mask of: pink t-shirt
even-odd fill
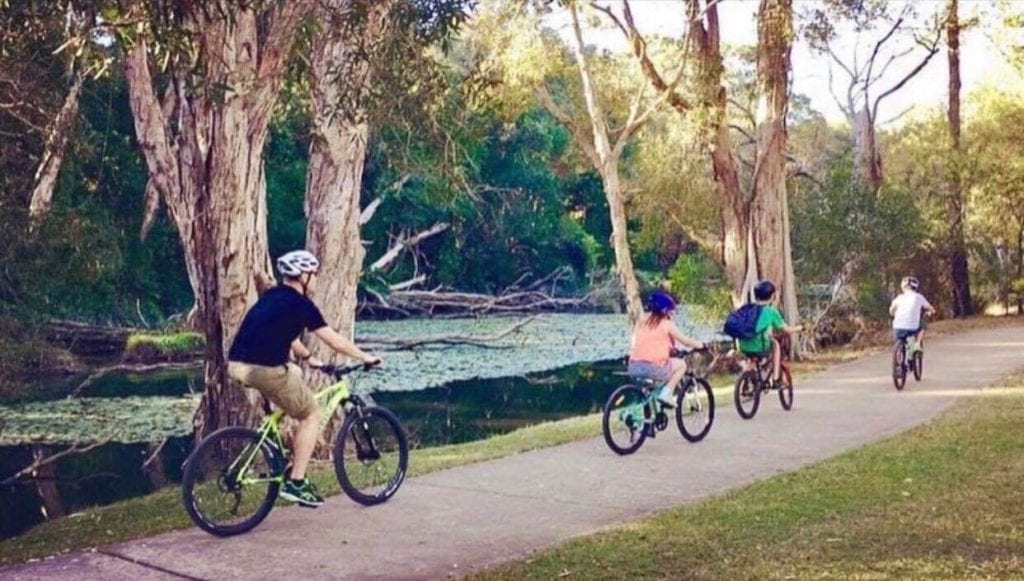
[[[659,365],[663,365],[668,361],[674,342],[669,332],[671,321],[666,318],[653,328],[645,322],[639,323],[634,329],[629,356],[630,362],[639,361],[645,361]]]

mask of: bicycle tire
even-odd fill
[[[894,347],[893,354],[893,373],[892,377],[895,388],[899,391],[905,387],[906,379],[905,346],[901,343],[897,342]]]
[[[602,432],[606,443],[613,452],[620,455],[628,455],[637,451],[643,444],[648,434],[648,426],[652,418],[651,410],[646,401],[647,397],[643,390],[636,385],[626,384],[614,390],[607,400],[602,413]],[[625,426],[630,442],[626,445],[620,445],[613,436],[613,429],[618,424]],[[625,411],[632,406],[642,406],[642,418],[637,418]],[[626,415],[624,419],[620,417],[612,418],[613,413],[619,409],[618,404],[625,404],[621,409]]]
[[[698,442],[704,439],[709,432],[714,420],[715,408],[714,395],[711,387],[704,378],[694,377],[692,381],[692,385],[687,388],[681,389],[676,401],[676,421],[678,429],[683,438],[692,443]],[[685,409],[687,392],[692,389],[697,398],[695,401],[699,403],[701,395],[705,396],[705,409],[701,410],[692,409],[694,401],[690,401],[691,406],[691,415],[703,412],[705,420],[703,426],[698,430],[692,430],[687,427],[684,413]]]
[[[919,350],[914,352],[913,359],[913,374],[916,381],[921,381],[923,374],[923,352]]]
[[[354,501],[365,506],[373,506],[387,501],[397,492],[405,478],[408,466],[408,438],[398,418],[387,409],[376,406],[368,406],[348,415],[336,439],[334,450],[334,461],[335,473],[342,490]],[[363,487],[379,488],[378,492],[368,493]],[[361,479],[356,473],[357,466],[362,468]]]
[[[756,414],[758,410],[760,402],[760,393],[761,389],[759,384],[757,371],[753,370],[749,370],[741,374],[736,382],[734,390],[734,403],[740,417],[746,420],[752,419]],[[744,408],[744,403],[749,403],[750,408],[749,411]]]
[[[781,373],[782,384],[778,391],[780,403],[784,410],[789,411],[792,409],[794,402],[794,392],[792,376],[788,366],[782,364]]]
[[[198,527],[214,536],[227,537],[247,532],[262,522],[271,511],[277,499],[280,486],[279,477],[284,473],[284,460],[274,444],[266,440],[260,442],[260,434],[252,429],[237,426],[219,429],[201,441],[185,462],[182,481],[182,499],[187,514]],[[259,486],[240,485],[225,472],[252,446],[260,446],[259,451],[245,464],[256,472],[261,479]],[[227,513],[236,513],[242,501],[241,496],[247,488],[254,491],[248,506],[252,506],[253,510],[239,522],[227,523],[217,514],[227,508]],[[228,507],[233,500],[234,506]],[[208,477],[215,477],[212,482]],[[265,491],[260,492],[265,484]]]

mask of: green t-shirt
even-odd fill
[[[756,326],[757,336],[751,339],[740,340],[739,343],[740,350],[745,353],[763,353],[769,351],[771,346],[771,337],[774,331],[783,329],[785,326],[785,322],[780,311],[775,307],[771,305],[764,305],[761,310]]]

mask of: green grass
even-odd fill
[[[1024,476],[1024,372],[1003,379],[977,397],[962,402],[929,424],[815,465],[739,489],[703,503],[670,510],[652,518],[579,539],[479,575],[480,579],[629,578],[751,579],[1024,578],[1024,506],[1020,491]]]
[[[176,332],[178,333],[161,334],[139,333],[130,335],[127,340],[124,355],[125,361],[147,363],[161,361],[179,361],[191,359],[201,355],[205,342],[203,335],[193,332]]]

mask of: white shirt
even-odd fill
[[[916,330],[920,328],[922,309],[931,308],[930,303],[918,292],[910,290],[902,293],[892,301],[890,309],[895,308],[893,319],[892,328],[897,329]]]

